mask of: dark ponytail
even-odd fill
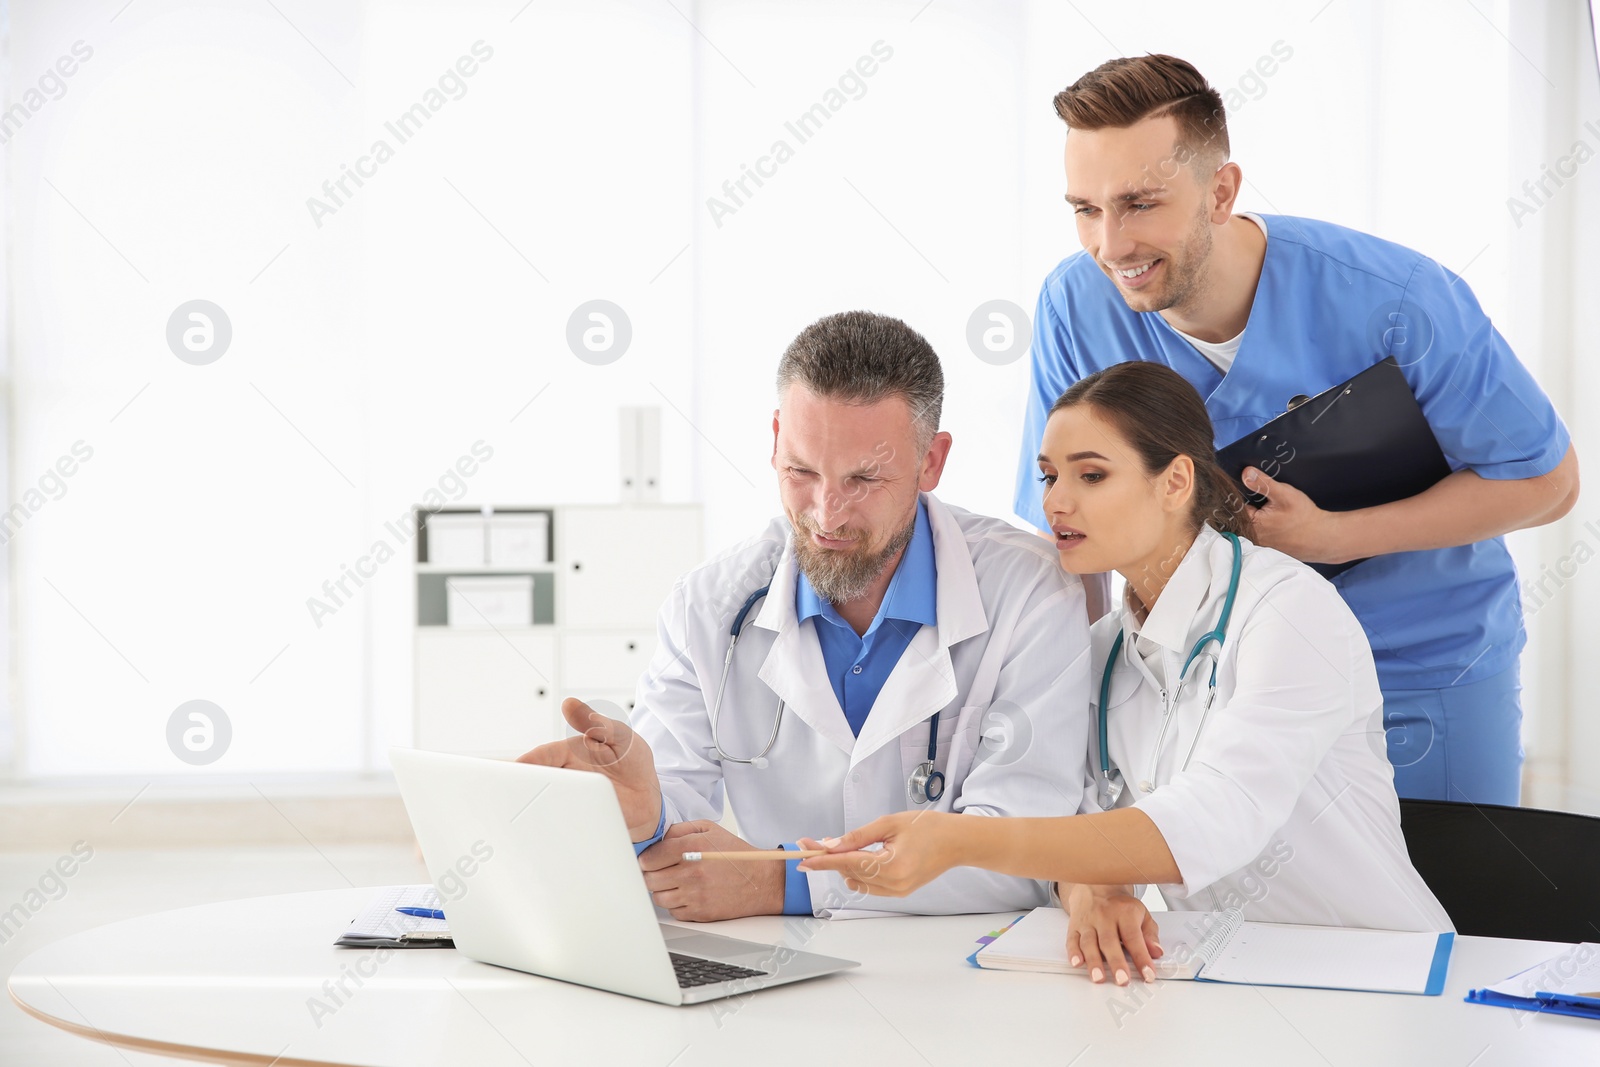
[[[1191,457],[1195,462],[1197,489],[1196,511],[1196,529],[1201,521],[1209,524],[1219,531],[1230,532],[1254,541],[1253,522],[1243,497],[1236,485],[1215,460],[1213,451],[1201,457]]]
[[[1178,455],[1188,455],[1195,467],[1195,490],[1191,507],[1191,522],[1196,531],[1205,523],[1222,531],[1253,539],[1253,525],[1243,495],[1215,460],[1213,427],[1200,395],[1186,379],[1165,365],[1142,360],[1117,364],[1079,380],[1054,403],[1049,413],[1085,404],[1114,425],[1138,455],[1147,475],[1152,476],[1165,469]]]

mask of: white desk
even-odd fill
[[[67,1030],[127,1048],[225,1063],[264,1065],[510,1065],[580,1063],[659,1065],[827,1062],[1044,1065],[1225,1064],[1439,1065],[1443,1067],[1600,1064],[1600,1022],[1556,1016],[1531,1016],[1462,1002],[1466,989],[1496,981],[1561,950],[1548,943],[1458,937],[1445,994],[1437,998],[1170,982],[1119,989],[1064,976],[979,971],[964,962],[976,937],[997,925],[995,917],[894,918],[830,923],[770,917],[715,924],[723,932],[860,960],[860,970],[700,1006],[666,1007],[472,962],[449,950],[399,950],[377,965],[375,950],[336,950],[330,942],[375,893],[371,888],[250,899],[160,913],[101,927],[51,944],[23,960],[8,980],[11,995],[29,1014]],[[343,976],[351,993],[332,1014],[315,1019],[310,1002]],[[359,960],[374,971],[356,988],[353,969]]]

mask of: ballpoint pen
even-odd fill
[[[414,907],[398,907],[394,909],[399,913],[416,917],[437,919],[442,920],[446,918],[443,910]]]

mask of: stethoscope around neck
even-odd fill
[[[787,703],[779,696],[771,731],[765,743],[753,757],[739,757],[728,753],[720,743],[720,712],[735,651],[748,615],[757,603],[770,592],[770,583],[749,594],[733,619],[729,633],[729,642],[718,688],[711,712],[711,730],[714,749],[720,760],[762,769],[769,767],[768,755],[775,745]],[[936,712],[930,717],[927,758],[913,769],[907,780],[907,794],[911,802],[917,804],[936,803],[945,792],[945,776],[935,766],[937,755],[937,736],[940,714]]]
[[[1181,768],[1186,766],[1214,701],[1219,658],[1238,590],[1242,567],[1242,550],[1237,535],[1231,532],[1222,532],[1232,545],[1232,563],[1229,584],[1216,626],[1196,640],[1181,669],[1171,706],[1176,707],[1191,665],[1215,642],[1216,648],[1211,654],[1211,665],[1206,702]],[[1112,805],[1111,765],[1108,740],[1108,709],[1112,676],[1124,643],[1124,632],[1119,629],[1111,647],[1101,679],[1097,720],[1099,767],[1098,793],[1101,809],[1108,810]],[[1152,775],[1173,716],[1164,710],[1163,721],[1156,740],[1151,760]]]

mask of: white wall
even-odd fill
[[[1581,462],[1592,480],[1586,496],[1563,522],[1513,537],[1523,575],[1530,641],[1523,663],[1527,703],[1538,712],[1529,716],[1524,738],[1529,757],[1525,802],[1600,813],[1600,731],[1589,698],[1590,635],[1600,621],[1600,592],[1589,560],[1600,553],[1600,508],[1595,507],[1594,473],[1600,466],[1588,415],[1600,399],[1600,380],[1588,355],[1600,347],[1600,308],[1592,297],[1600,288],[1600,165],[1600,75],[1596,64],[1595,39],[1582,25],[1582,4],[1552,2],[1516,6],[1507,30],[1518,54],[1511,68],[1512,95],[1519,103],[1512,120],[1507,189],[1505,243],[1511,252],[1506,333],[1539,374],[1572,428]],[[1524,188],[1554,173],[1541,190]]]
[[[233,722],[233,746],[209,771],[328,770],[380,765],[386,745],[409,740],[413,545],[386,529],[481,440],[495,450],[458,500],[500,503],[610,499],[616,459],[616,406],[689,397],[689,269],[662,269],[688,240],[690,27],[662,5],[570,3],[514,13],[491,6],[279,4],[292,25],[266,5],[133,5],[112,22],[37,3],[14,7],[12,99],[80,38],[93,50],[62,96],[31,118],[8,145],[14,231],[15,477],[27,486],[81,438],[94,455],[14,537],[20,771],[36,775],[185,772],[166,748],[165,721],[178,704],[197,697],[217,702]],[[584,364],[565,348],[565,321],[575,305],[600,296],[626,307],[636,323],[630,351],[612,366]],[[182,364],[165,345],[166,318],[179,303],[199,296],[218,303],[234,323],[232,348],[208,367]],[[492,53],[406,144],[384,129],[480,42]],[[380,540],[399,550],[354,600],[317,625],[305,603]],[[382,137],[395,152],[333,213],[314,219],[306,203]],[[676,500],[689,495],[688,426],[666,424],[663,491]]]
[[[943,354],[949,384],[945,422],[957,440],[943,495],[973,509],[1009,515],[1026,361],[993,367],[967,348],[967,317],[992,298],[1032,308],[1041,276],[1076,245],[1062,190],[1054,92],[1110,56],[1165,50],[1193,60],[1230,99],[1233,150],[1249,181],[1243,207],[1332,219],[1413,245],[1463,274],[1542,379],[1569,374],[1572,336],[1547,337],[1525,311],[1546,258],[1526,251],[1505,210],[1510,178],[1537,170],[1527,108],[1555,114],[1557,90],[1530,86],[1508,4],[1237,3],[1220,12],[1179,3],[1136,6],[954,0],[783,5],[714,0],[363,5],[142,3],[95,13],[37,2],[12,5],[10,91],[13,101],[80,38],[95,53],[9,142],[14,498],[81,438],[95,454],[12,540],[18,770],[26,775],[176,773],[163,728],[176,705],[198,696],[220,704],[234,721],[234,747],[205,773],[381,767],[384,747],[410,737],[410,544],[319,628],[305,602],[354,561],[477,440],[495,449],[460,497],[465,502],[591,501],[612,496],[617,405],[663,406],[665,498],[704,502],[711,549],[735,541],[776,509],[769,465],[772,372],[787,340],[817,316],[855,306],[900,315]],[[480,39],[494,54],[339,210],[314,223],[305,201],[336,177]],[[218,302],[234,322],[233,348],[209,367],[182,364],[164,344],[167,315],[195,296]],[[609,367],[581,362],[565,346],[567,315],[594,297],[619,303],[634,324],[631,349]],[[1536,727],[1566,702],[1566,654],[1539,630]],[[804,144],[784,125],[840,89],[843,104]],[[758,163],[769,173],[729,214],[706,204]],[[1543,39],[1572,41],[1576,6],[1540,7]],[[1516,543],[1524,563],[1552,546],[1532,536]],[[1579,411],[1564,388],[1556,399],[1581,436]],[[793,158],[762,164],[782,138]]]

